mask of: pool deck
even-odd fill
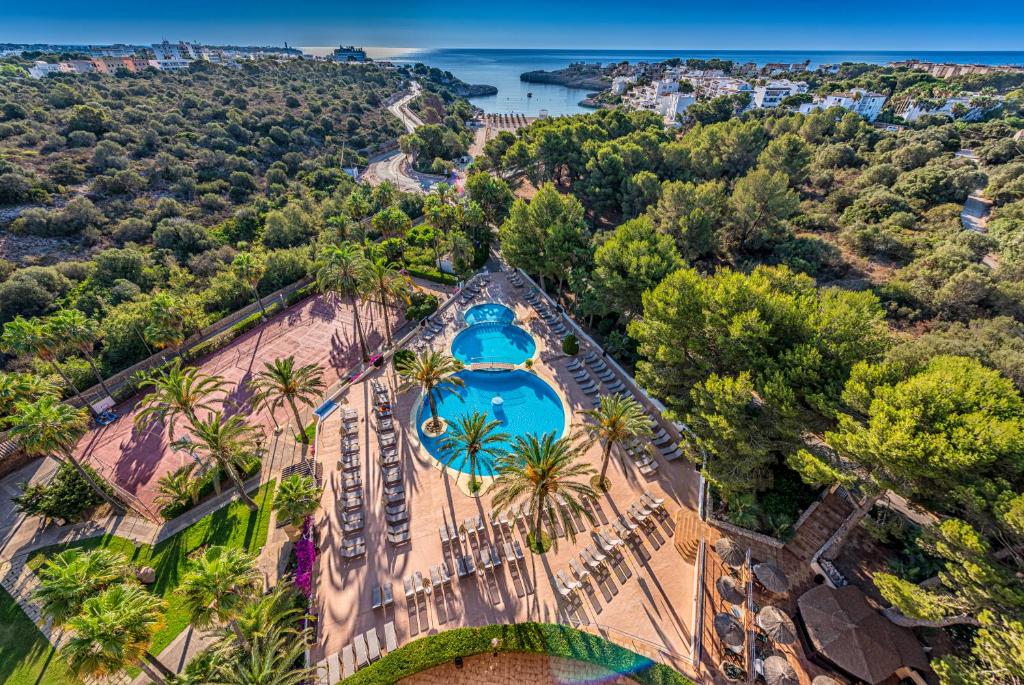
[[[613,456],[609,470],[612,488],[597,499],[595,525],[585,524],[575,538],[558,537],[557,548],[538,556],[526,551],[524,523],[518,521],[510,530],[490,525],[491,498],[486,492],[477,499],[464,494],[420,446],[410,419],[419,399],[416,391],[396,394],[397,379],[389,366],[373,374],[392,392],[412,541],[396,547],[386,541],[376,432],[371,417],[371,385],[367,381],[351,387],[339,400],[340,407],[355,409],[359,414],[360,470],[365,516],[366,555],[348,561],[340,555],[343,537],[337,500],[342,485],[339,467],[341,411],[336,411],[322,423],[318,455],[324,466],[325,491],[320,516],[320,556],[317,580],[318,643],[313,662],[337,655],[358,635],[374,628],[384,646],[384,625],[393,621],[398,644],[452,628],[529,620],[573,624],[691,674],[690,653],[695,611],[695,567],[673,545],[674,520],[681,509],[696,510],[698,503],[698,474],[687,460],[668,462],[658,456],[658,472],[645,478],[631,463],[625,465]],[[561,571],[574,578],[568,562],[594,541],[592,528],[613,532],[609,525],[646,491],[665,500],[665,513],[624,548],[624,554],[599,581],[584,584],[575,603],[564,601],[556,589],[554,573]],[[592,406],[592,398],[581,391],[566,368],[569,358],[561,352],[560,340],[522,298],[531,288],[514,289],[499,272],[475,300],[447,311],[448,319],[481,302],[499,302],[513,308],[521,325],[534,336],[538,349],[532,369],[556,389],[573,415],[568,419],[571,426],[582,422],[579,412]],[[479,514],[487,524],[481,538],[494,542],[519,540],[526,558],[461,580],[454,574],[453,553],[469,553],[471,539],[442,545],[438,530],[444,524],[459,524]],[[451,583],[406,601],[403,580],[418,570],[430,584],[430,567],[446,560],[452,575]],[[377,583],[392,585],[395,604],[385,609],[372,609],[371,588]],[[450,322],[429,345],[446,352],[458,328]],[[584,457],[599,468],[600,445],[591,446]]]

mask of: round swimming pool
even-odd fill
[[[465,364],[492,362],[515,364],[520,364],[533,357],[536,350],[536,343],[528,332],[510,323],[486,322],[472,325],[457,334],[451,344],[451,354]]]
[[[462,371],[455,374],[463,380],[465,387],[456,389],[456,394],[447,393],[438,400],[438,414],[452,424],[464,415],[471,414],[475,410],[501,422],[499,431],[510,434],[510,439],[495,446],[502,450],[510,449],[516,437],[532,434],[539,436],[553,431],[560,438],[565,430],[565,410],[559,397],[550,385],[532,373],[518,370],[497,372],[479,371]],[[417,423],[420,441],[430,454],[440,461],[446,463],[445,450],[441,447],[445,436],[430,438],[423,433],[422,425],[430,416],[429,404],[424,401],[419,409]],[[489,476],[496,474],[493,459],[482,454],[478,459],[478,475]],[[464,454],[456,455],[448,465],[452,469],[468,473],[469,467]]]
[[[486,322],[512,323],[515,318],[515,312],[507,306],[496,303],[483,303],[472,307],[465,312],[464,317],[465,321],[471,325]]]

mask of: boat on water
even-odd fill
[[[528,98],[532,98],[533,97],[533,93],[532,92],[528,92],[527,95]]]

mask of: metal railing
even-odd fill
[[[679,670],[688,670],[693,668],[695,663],[692,656],[679,653],[667,648],[663,645],[620,629],[599,623],[588,623],[568,618],[564,623],[580,631],[594,634],[612,643],[674,669]]]

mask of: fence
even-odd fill
[[[563,622],[576,629],[596,635],[612,643],[678,671],[692,678],[697,678],[692,670],[695,663],[692,656],[681,654],[668,649],[662,645],[620,629],[598,623],[587,623],[569,618]]]

